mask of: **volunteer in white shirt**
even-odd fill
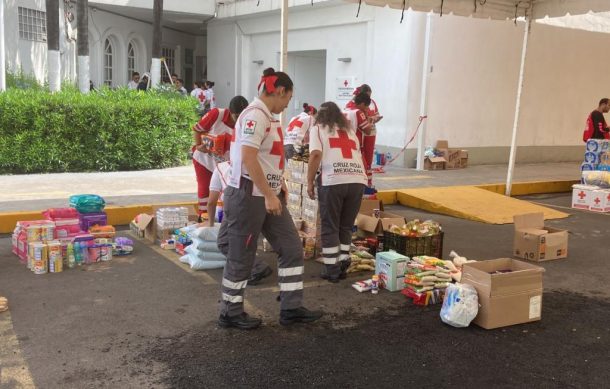
[[[292,157],[301,150],[304,145],[308,144],[309,140],[309,130],[313,121],[313,117],[317,111],[315,107],[311,106],[307,103],[303,103],[303,107],[304,111],[290,120],[284,140],[285,156],[287,160],[292,158]]]
[[[226,207],[225,214],[229,238],[229,247],[221,288],[221,302],[219,322],[220,327],[235,327],[241,329],[251,329],[259,327],[262,320],[248,316],[244,311],[244,293],[256,255],[258,237],[262,233],[278,254],[278,278],[280,293],[280,324],[287,325],[297,322],[311,322],[320,318],[322,313],[310,311],[302,306],[304,265],[302,244],[291,216],[285,205],[286,186],[283,177],[285,160],[281,124],[274,117],[286,108],[292,96],[293,82],[287,74],[268,68],[264,72],[258,87],[259,95],[242,113],[235,124],[234,143],[231,148],[232,173],[224,194]]]
[[[315,199],[314,187],[318,170],[317,184],[321,221],[322,254],[325,267],[322,277],[333,283],[346,276],[346,272],[350,262],[349,252],[352,234],[352,228],[360,206],[367,180],[358,138],[354,130],[337,105],[331,101],[321,105],[316,118],[316,123],[310,130],[310,153],[308,169],[308,194],[311,199]]]
[[[204,89],[205,99],[204,103],[205,107],[205,112],[212,109],[216,108],[216,101],[213,89],[215,83],[211,81],[206,81],[204,84]]]
[[[367,177],[367,185],[372,187],[372,152],[370,156],[370,160],[367,159],[369,156],[368,150],[365,150],[364,145],[368,136],[374,131],[374,126],[373,119],[368,116],[371,99],[367,93],[359,93],[346,107],[344,113],[349,121],[359,140],[363,163],[364,163]]]

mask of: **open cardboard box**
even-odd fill
[[[158,209],[165,208],[169,205],[152,205],[152,214],[141,213],[138,217],[138,221],[136,225],[140,232],[143,232],[143,238],[153,243],[165,240],[169,238],[171,234],[171,230],[158,230],[155,216]],[[195,207],[187,206],[188,212],[188,222],[197,222],[198,216]]]
[[[435,148],[441,153],[445,163],[443,169],[458,169],[467,167],[468,157],[468,151],[459,149],[449,148],[449,144],[447,140],[438,140]],[[430,161],[432,168],[428,170],[438,170],[433,167],[435,161],[433,160],[438,158],[431,158]],[[441,162],[440,160],[435,162]]]
[[[365,236],[378,235],[383,235],[383,230],[388,230],[390,226],[394,224],[402,226],[405,222],[405,218],[401,216],[384,211],[383,204],[380,200],[372,200],[364,199],[362,201],[360,209],[355,222],[360,234]],[[380,209],[380,218],[375,217],[375,209]]]
[[[544,213],[535,213],[519,215],[514,215],[514,226],[515,230],[514,243],[514,256],[534,261],[543,261],[564,258],[566,258],[568,253],[568,231],[544,226]]]
[[[507,258],[501,258],[492,260],[473,262],[464,264],[462,271],[461,283],[472,285],[477,290],[480,308],[473,322],[482,328],[490,329],[541,320],[543,285],[542,279],[544,268],[529,263]]]

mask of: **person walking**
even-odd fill
[[[318,112],[315,125],[310,129],[310,154],[308,166],[307,191],[310,198],[315,200],[315,187],[317,186],[321,220],[322,255],[325,268],[322,277],[333,283],[339,282],[339,279],[346,278],[346,271],[350,263],[349,253],[354,222],[359,210],[367,180],[358,138],[354,130],[337,105],[333,102],[327,102],[322,104]]]
[[[202,142],[202,135],[209,135],[216,136],[224,134],[232,136],[236,120],[240,113],[245,109],[248,104],[247,100],[242,96],[235,96],[230,102],[229,109],[215,109],[208,112],[193,128],[193,137],[195,145],[193,147],[193,161],[198,187],[198,207],[200,215],[208,212],[209,188],[212,175],[215,168],[216,162],[214,157]],[[225,154],[222,156],[225,160],[229,159],[229,150],[226,150]],[[224,146],[231,146],[228,143]]]
[[[583,141],[587,141],[590,139],[610,139],[610,129],[607,124],[604,115],[610,111],[610,99],[606,98],[603,98],[599,101],[598,108],[591,112],[587,118],[586,127],[583,136]]]
[[[228,253],[222,281],[219,326],[225,328],[253,329],[260,326],[262,320],[249,316],[244,310],[244,294],[255,258],[259,234],[263,234],[278,254],[278,278],[280,293],[280,325],[288,325],[298,322],[313,322],[322,316],[322,312],[314,312],[303,307],[303,281],[304,263],[302,243],[290,214],[285,204],[286,185],[283,179],[285,161],[283,143],[283,133],[280,122],[273,115],[280,114],[287,106],[293,94],[293,82],[287,74],[268,67],[264,72],[258,87],[259,96],[243,111],[236,123],[231,153],[232,171],[228,186],[225,191],[226,210],[225,214],[228,231]]]
[[[313,122],[313,118],[317,111],[315,107],[311,106],[307,103],[303,103],[303,112],[289,120],[289,125],[286,131],[286,135],[284,139],[284,144],[285,156],[287,160],[290,159],[301,150],[301,148],[309,142],[309,130]]]

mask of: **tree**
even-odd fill
[[[153,29],[152,52],[151,75],[151,84],[154,88],[159,85],[161,80],[161,52],[162,30],[161,24],[163,8],[163,0],[154,0],[153,13]]]
[[[78,80],[79,90],[83,93],[88,93],[90,90],[89,44],[88,39],[88,0],[77,0],[77,44],[78,66]]]
[[[46,0],[47,32],[47,42],[48,54],[47,58],[48,68],[48,79],[50,91],[55,92],[61,90],[61,68],[59,46],[59,0]]]

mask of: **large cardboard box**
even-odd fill
[[[426,157],[424,161],[424,170],[444,170],[446,166],[446,162],[445,158],[441,157]]]
[[[407,265],[409,258],[401,254],[399,254],[393,251],[389,251],[385,252],[377,252],[376,257],[375,273],[379,276],[380,286],[390,291],[399,291],[405,288],[405,282],[404,282]]]
[[[572,208],[578,209],[589,210],[591,206],[592,202],[593,194],[595,190],[599,190],[599,187],[590,185],[573,185],[572,204]]]
[[[599,212],[603,213],[610,212],[610,191],[608,190],[599,189],[593,191],[591,196],[591,200],[590,211],[595,212]]]
[[[355,224],[358,228],[360,235],[383,235],[383,230],[388,230],[390,226],[394,224],[402,226],[405,222],[405,218],[399,215],[398,215],[383,211],[383,203],[378,200],[366,200],[362,200],[360,209],[356,219]],[[379,210],[379,217],[376,217],[375,213],[375,209]]]
[[[155,219],[153,215],[142,213],[137,216],[137,221],[135,225],[138,231],[138,235],[154,243],[156,236],[156,224],[154,220]]]
[[[468,151],[454,148],[449,148],[449,144],[447,140],[438,140],[436,146],[436,150],[442,154],[442,158],[444,158],[445,162],[444,169],[459,169],[467,167],[468,157]],[[431,170],[437,170],[435,169],[428,169]]]
[[[477,291],[480,305],[478,313],[473,322],[482,328],[490,329],[541,320],[543,287],[542,278],[544,268],[528,263],[506,258],[468,263],[463,265],[461,282],[473,286]]]
[[[519,215],[514,215],[514,226],[515,230],[514,243],[514,256],[534,261],[543,261],[564,258],[568,256],[568,231],[544,226],[544,213],[539,213],[535,213]]]

